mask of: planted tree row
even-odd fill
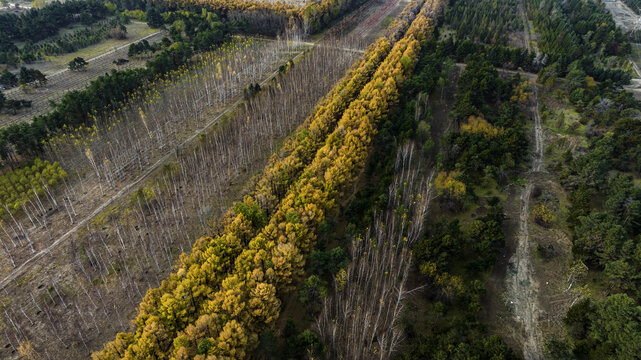
[[[188,274],[192,267],[200,266],[207,257],[202,256],[230,236],[250,238],[264,225],[265,214],[270,214],[295,180],[300,172],[311,160],[315,152],[322,144],[327,135],[335,126],[340,115],[359,92],[389,51],[389,41],[381,39],[370,48],[360,63],[346,75],[317,108],[316,112],[283,147],[280,152],[283,156],[275,156],[261,177],[256,181],[257,185],[251,197],[247,197],[242,203],[236,205],[235,211],[227,214],[223,232],[226,236],[215,239],[205,239],[196,243],[193,255],[183,260],[181,265]],[[171,292],[180,285],[180,277],[168,282],[154,297],[148,297],[151,304],[145,307],[153,310],[158,307],[157,301],[162,293]],[[141,311],[138,320],[141,324],[148,315]],[[176,301],[187,301],[181,296],[176,296]],[[232,235],[241,229],[246,233]],[[226,254],[233,261],[234,254]],[[411,5],[417,12],[421,8]]]
[[[336,202],[350,187],[365,163],[376,124],[386,113],[398,94],[396,84],[400,84],[411,71],[419,44],[410,30],[407,37],[402,39],[396,44],[371,81],[343,115],[336,131],[329,136],[324,147],[318,151],[315,158],[280,204],[279,208],[263,231],[249,242],[249,246],[240,253],[231,272],[222,282],[221,287],[204,305],[204,311],[196,322],[188,326],[173,342],[173,356],[177,359],[186,359],[195,354],[202,343],[209,344],[206,355],[242,358],[256,347],[260,333],[271,326],[280,314],[280,296],[292,289],[295,282],[302,276],[306,254],[313,248],[319,227]],[[425,18],[419,17],[414,23],[417,30],[427,30]],[[421,21],[426,28],[419,28]]]
[[[401,82],[411,73],[417,50],[430,28],[428,18],[422,13],[413,23],[406,36],[398,42],[372,78],[342,116],[337,128],[328,138],[313,160],[287,194],[263,230],[253,238],[247,237],[241,220],[234,224],[239,230],[232,235],[224,234],[214,240],[217,244],[205,255],[208,259],[216,259],[208,266],[193,266],[189,274],[184,267],[176,273],[175,277],[187,279],[182,286],[175,288],[180,296],[160,296],[162,291],[150,291],[141,305],[141,313],[148,315],[137,318],[137,334],[120,334],[115,342],[110,343],[102,353],[96,354],[97,358],[160,356],[171,354],[176,358],[187,358],[195,355],[199,345],[206,339],[206,354],[241,358],[256,346],[258,333],[278,318],[280,301],[276,296],[278,291],[286,291],[301,273],[305,254],[313,245],[316,230],[341,193],[345,192],[356,177],[366,159],[376,122],[386,113],[398,94],[396,84]],[[268,220],[260,212],[248,210],[249,219],[255,222],[264,222]],[[239,254],[234,262],[228,261],[228,252]],[[175,306],[177,298],[187,299],[182,306]],[[184,331],[174,339],[170,333]],[[424,7],[424,11],[433,10],[431,4]],[[208,297],[204,303],[195,299]],[[211,293],[212,285],[220,289]],[[188,320],[199,314],[195,322]]]
[[[179,270],[171,275],[169,281],[164,281],[160,288],[150,290],[141,304],[140,311],[135,323],[145,324],[160,305],[159,299],[171,300],[175,303],[184,303],[188,300],[180,293],[188,286],[192,286],[195,281],[203,283],[202,277],[208,277],[213,285],[220,282],[239,252],[241,239],[246,242],[265,225],[266,220],[265,211],[259,207],[254,198],[260,199],[263,208],[268,210],[274,208],[282,197],[279,188],[285,187],[285,192],[295,179],[295,175],[310,161],[309,155],[305,156],[311,146],[312,153],[319,147],[330,129],[334,128],[339,116],[357,95],[387,54],[390,48],[389,42],[381,40],[371,47],[363,58],[332,90],[317,107],[314,115],[310,117],[283,147],[284,152],[289,154],[281,159],[277,157],[273,158],[262,176],[257,182],[257,187],[252,196],[247,197],[225,216],[223,235],[212,238],[202,238],[195,243],[193,253],[182,258]],[[192,299],[188,302],[205,302],[207,293],[199,291],[197,299]],[[117,342],[106,346],[104,353],[113,352],[111,345],[116,346]],[[139,326],[136,334],[142,333],[145,326]],[[182,271],[187,277],[178,276]],[[310,85],[300,84],[306,88]],[[210,269],[207,273],[202,269]]]

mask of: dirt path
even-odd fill
[[[519,231],[518,232],[516,249],[509,262],[509,270],[506,275],[506,301],[512,309],[516,320],[522,325],[524,333],[523,346],[523,355],[526,360],[535,360],[542,359],[542,335],[538,322],[540,311],[538,299],[538,282],[535,276],[532,260],[532,244],[530,240],[529,217],[529,203],[536,180],[543,171],[543,130],[539,114],[537,94],[535,89],[534,96],[535,105],[533,110],[534,120],[534,135],[535,145],[531,170],[527,175],[528,182],[520,195]]]
[[[515,318],[522,326],[524,332],[522,342],[523,357],[527,360],[538,360],[543,358],[541,345],[543,337],[539,324],[539,315],[541,311],[539,306],[538,283],[534,271],[531,237],[529,228],[530,200],[537,179],[543,170],[544,150],[543,130],[540,117],[537,90],[535,85],[533,94],[534,106],[532,110],[534,121],[534,141],[535,147],[532,156],[532,167],[525,178],[529,181],[522,191],[519,198],[519,210],[517,241],[516,248],[509,261],[505,279],[506,293],[506,302],[513,312]],[[528,51],[534,51],[539,55],[539,50],[532,38],[533,30],[530,26],[524,0],[519,0],[519,7],[523,22]],[[535,84],[536,80],[529,76],[527,77]]]
[[[514,251],[509,260],[506,272],[495,275],[504,278],[505,294],[506,302],[512,313],[524,332],[522,338],[515,339],[522,347],[525,360],[535,360],[542,359],[542,333],[539,326],[539,315],[541,311],[538,299],[538,283],[535,277],[532,255],[532,244],[530,240],[529,217],[530,210],[529,205],[532,192],[538,179],[543,172],[544,156],[544,134],[540,117],[537,91],[535,86],[533,100],[535,105],[531,109],[534,120],[534,141],[535,147],[532,156],[532,163],[531,170],[523,176],[529,181],[519,195],[519,210],[517,240]],[[499,72],[509,75],[519,74],[528,78],[535,85],[537,75],[525,72],[497,69]],[[463,70],[466,64],[457,62],[457,67]],[[497,297],[500,291],[496,286]]]

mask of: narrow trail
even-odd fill
[[[540,312],[538,297],[538,283],[534,275],[529,228],[529,204],[536,177],[543,171],[543,146],[543,131],[539,114],[537,93],[535,87],[534,94],[535,107],[533,112],[534,118],[534,129],[535,147],[533,155],[532,167],[527,175],[528,181],[520,196],[520,205],[518,242],[515,252],[510,259],[510,269],[506,276],[506,298],[513,310],[515,318],[523,327],[524,334],[523,345],[523,355],[526,360],[538,360],[543,358],[541,346],[542,340],[542,334],[538,324],[538,316]]]
[[[534,121],[534,141],[535,147],[532,156],[532,165],[530,171],[525,175],[528,181],[520,195],[519,228],[515,253],[511,256],[506,277],[506,303],[511,307],[516,321],[522,325],[523,331],[522,348],[525,360],[543,360],[542,347],[543,338],[538,319],[540,312],[538,296],[538,283],[535,277],[532,260],[529,224],[529,204],[536,179],[543,170],[544,155],[543,150],[544,146],[543,131],[539,111],[538,96],[536,86],[536,78],[528,77],[534,85],[533,97],[534,103],[533,113]],[[524,28],[527,51],[534,51],[539,55],[539,50],[532,38],[532,31],[528,20],[525,0],[519,0],[519,6]]]
[[[521,13],[521,17],[523,21],[524,30],[525,36],[526,46],[527,50],[531,52],[533,47],[536,54],[538,55],[539,53],[538,47],[537,47],[535,42],[532,39],[531,33],[534,30],[530,28],[529,22],[527,16],[526,8],[523,0],[519,0],[519,12]]]

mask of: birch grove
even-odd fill
[[[414,156],[421,156],[415,153],[414,146],[410,144],[399,149],[395,163],[395,177],[388,191],[389,201],[386,210],[376,216],[365,236],[354,238],[351,245],[351,253],[352,261],[343,272],[339,273],[334,284],[334,296],[325,298],[322,310],[314,326],[328,348],[328,356],[332,359],[390,359],[402,339],[402,329],[397,328],[403,309],[403,301],[413,290],[408,283],[408,279],[412,260],[410,249],[411,244],[421,236],[425,217],[431,195],[428,178],[419,172]]]

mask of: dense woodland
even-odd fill
[[[621,30],[617,28],[612,17],[602,4],[590,1],[570,1],[561,3],[553,1],[541,0],[528,0],[527,4],[529,13],[539,37],[537,42],[540,50],[549,56],[545,65],[549,67],[548,71],[552,71],[561,76],[565,76],[570,70],[570,66],[574,64],[598,81],[612,81],[618,84],[625,84],[629,82],[631,76],[625,72],[610,65],[614,58],[629,55],[631,51],[631,46],[627,41]]]
[[[629,46],[621,36],[610,15],[599,3],[570,1],[559,5],[535,2],[540,9],[533,11],[541,37],[540,46],[556,56],[557,62],[539,74],[539,83],[552,87],[560,73],[565,74],[564,85],[558,95],[566,97],[579,114],[579,120],[573,128],[560,116],[555,126],[558,130],[566,128],[572,133],[583,132],[587,145],[576,151],[566,150],[560,158],[553,160],[549,167],[569,194],[570,206],[565,220],[572,233],[573,252],[572,281],[580,283],[590,281],[589,286],[604,295],[582,298],[571,307],[564,321],[567,329],[567,338],[550,341],[547,348],[550,357],[562,359],[631,358],[638,356],[641,322],[638,290],[639,254],[639,186],[633,179],[639,175],[639,134],[638,117],[641,103],[618,86],[625,78],[618,69],[613,70],[604,67],[606,56],[620,56],[629,53]],[[553,11],[558,22],[553,22],[549,11]]]
[[[478,58],[471,60],[459,78],[455,107],[450,114],[450,119],[460,125],[460,131],[448,132],[442,142],[438,157],[438,173],[434,180],[434,187],[439,199],[433,206],[438,206],[446,216],[426,218],[426,232],[413,246],[417,271],[431,284],[425,295],[427,303],[409,311],[403,322],[407,344],[398,359],[438,358],[518,359],[497,334],[490,336],[477,317],[485,291],[482,279],[493,267],[504,246],[502,223],[505,215],[497,197],[480,197],[477,192],[492,183],[507,184],[516,173],[527,155],[527,141],[525,137],[525,117],[521,109],[521,97],[515,97],[524,81],[517,76],[506,80],[499,78],[497,71],[480,53]],[[455,216],[480,207],[487,209],[486,214],[474,220],[458,220]],[[439,42],[430,56],[444,55],[447,44]],[[420,127],[416,134],[420,136]]]
[[[463,40],[467,39],[489,44],[508,45],[509,36],[514,36],[514,32],[518,31],[522,31],[523,23],[519,15],[518,0],[505,0],[501,1],[485,0],[472,2],[461,0],[452,0],[444,14],[443,23],[450,27],[456,32],[456,38]]]

